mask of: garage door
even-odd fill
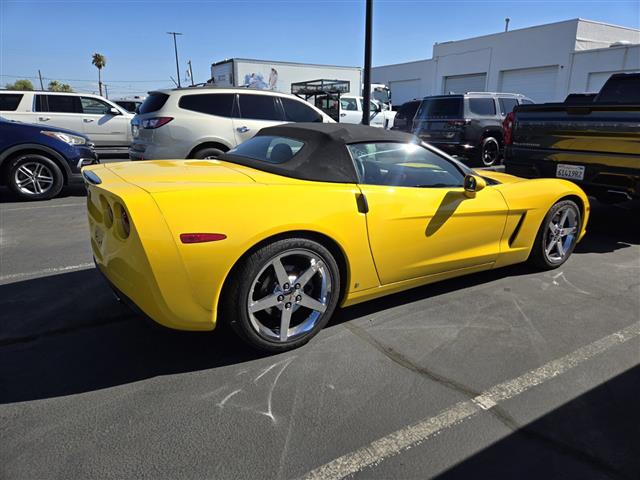
[[[412,80],[390,81],[389,85],[392,95],[392,101],[393,105],[400,105],[405,102],[411,100],[425,96],[420,94],[420,79],[410,79]]]
[[[556,100],[556,82],[558,69],[557,65],[548,67],[542,67],[525,69],[507,70],[501,72],[500,91],[505,92],[523,94],[536,102],[547,102]]]
[[[452,93],[462,93],[474,91],[486,91],[486,73],[476,74],[453,76],[445,77],[443,93],[447,94]]]
[[[587,92],[593,93],[597,93],[608,79],[612,75],[616,73],[635,73],[638,71],[611,71],[607,72],[595,72],[589,73],[587,87]]]

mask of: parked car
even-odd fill
[[[598,94],[570,95],[564,103],[552,103],[519,106],[506,121],[506,134],[505,165],[507,172],[527,178],[548,177],[566,178],[577,183],[588,193],[605,202],[621,201],[633,198],[640,198],[640,73],[611,75]]]
[[[362,123],[363,113],[363,97],[346,95],[340,97],[340,104],[339,119],[340,123],[358,124]],[[388,109],[384,109],[382,104],[375,100],[370,100],[370,126],[387,129],[391,128],[395,116],[397,112]]]
[[[131,99],[123,98],[125,99],[117,99],[113,100],[115,104],[117,104],[128,112],[132,114],[136,114],[138,109],[142,104],[145,98],[139,97]]]
[[[408,132],[413,132],[413,121],[416,113],[420,105],[421,100],[414,99],[403,104],[397,110],[393,123],[392,130],[398,130]]]
[[[274,353],[294,348],[308,342],[329,320],[336,307],[350,305],[444,279],[527,261],[541,270],[557,268],[567,260],[586,229],[590,209],[587,197],[575,183],[557,179],[525,180],[494,171],[476,172],[410,134],[358,125],[293,123],[265,128],[215,161],[163,161],[112,163],[83,170],[90,194],[87,206],[93,255],[98,267],[125,303],[131,303],[158,323],[175,329],[210,330],[225,321],[251,345]]]
[[[8,119],[47,126],[62,128],[81,133],[89,138],[95,146],[97,152],[125,152],[131,142],[130,122],[133,116],[121,107],[112,102],[97,95],[87,94],[40,91],[0,91],[0,114]]]
[[[297,97],[292,95],[270,91],[242,88],[191,87],[150,92],[131,124],[133,140],[129,153],[130,160],[209,158],[218,156],[255,135],[261,128],[287,122],[334,122],[325,113]]]
[[[421,139],[439,148],[448,153],[464,157],[470,161],[481,166],[492,166],[500,162],[504,138],[503,123],[505,117],[518,105],[534,102],[521,94],[481,92],[469,92],[464,94],[432,96],[423,99],[414,119],[413,130]]]
[[[54,127],[10,121],[0,117],[0,184],[10,187],[20,198],[28,200],[39,200],[51,198],[57,195],[65,185],[82,184],[81,167],[99,163],[92,145],[87,137],[79,133]]]

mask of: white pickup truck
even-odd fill
[[[362,120],[362,109],[363,97],[346,95],[340,97],[340,103],[339,122],[344,123],[360,124]],[[370,102],[370,125],[374,127],[389,129],[393,126],[393,122],[396,112],[391,110],[385,110],[379,102],[372,100]]]

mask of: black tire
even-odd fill
[[[10,161],[8,172],[7,184],[16,195],[24,200],[44,200],[52,198],[59,194],[63,187],[64,183],[64,178],[61,170],[55,162],[50,158],[43,154],[37,153],[26,153],[18,155]],[[30,181],[28,172],[33,174]]]
[[[258,249],[242,260],[234,269],[225,288],[221,302],[222,320],[231,326],[240,337],[252,346],[266,352],[277,353],[297,348],[305,344],[325,326],[337,306],[340,293],[340,275],[338,266],[331,252],[318,242],[303,238],[291,238],[275,241]],[[326,297],[326,309],[317,318],[309,330],[287,340],[268,338],[258,330],[252,322],[249,311],[249,300],[254,284],[264,288],[268,295],[277,294],[279,298],[283,296],[273,290],[267,281],[259,282],[270,268],[273,261],[283,255],[286,259],[289,252],[309,252],[323,263],[322,280],[328,275],[330,289]],[[298,318],[304,319],[308,312],[314,313],[313,310],[287,303],[292,309],[290,329],[297,326],[294,316],[298,308]],[[278,306],[274,306],[256,313],[268,314],[278,322],[277,318],[282,315],[286,304],[282,303]],[[321,278],[314,273],[309,285]],[[289,291],[293,291],[294,286],[292,280]],[[291,302],[287,296],[283,302]],[[277,336],[280,330],[271,332]],[[266,295],[260,294],[258,300]],[[255,292],[252,300],[256,300]],[[293,275],[287,270],[288,276]],[[291,266],[285,265],[285,269]]]
[[[582,225],[581,211],[577,204],[571,200],[562,200],[553,205],[545,217],[536,236],[528,261],[529,264],[538,269],[545,270],[549,270],[557,268],[566,262],[575,248]],[[564,250],[565,254],[561,259],[553,259],[547,252],[547,247],[552,240],[554,235],[550,228],[550,224],[560,211],[570,209],[575,217],[576,225],[575,227],[576,231],[569,243],[565,241],[567,245]]]
[[[195,159],[212,159],[217,158],[225,153],[222,149],[211,147],[207,147],[200,149],[195,152],[192,157]]]
[[[501,149],[499,140],[494,137],[490,136],[485,138],[484,137],[477,156],[477,161],[480,167],[488,167],[498,165],[500,164],[500,153]]]

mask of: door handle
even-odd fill
[[[346,113],[340,113],[340,117],[345,117],[346,115]]]
[[[39,117],[39,119],[38,117],[39,121],[46,121],[50,120],[50,117]]]
[[[86,123],[90,123],[94,121],[93,119],[88,119],[86,118],[82,120]]]
[[[241,133],[245,133],[251,130],[248,127],[244,126],[243,126],[241,127],[236,128],[237,131]]]

